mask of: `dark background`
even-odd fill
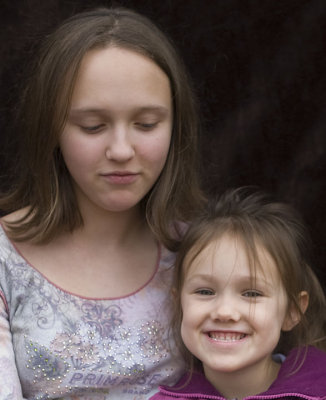
[[[326,289],[326,218],[325,214],[326,170],[326,0],[127,0],[123,1],[85,0],[0,0],[0,141],[0,188],[6,188],[10,183],[9,166],[16,161],[15,140],[17,133],[9,126],[15,118],[15,106],[19,97],[19,89],[25,70],[39,40],[56,26],[63,19],[78,11],[102,5],[120,5],[131,7],[148,16],[172,39],[181,52],[193,80],[201,107],[203,132],[201,136],[202,176],[204,187],[211,192],[218,192],[230,187],[242,185],[256,185],[291,203],[300,210],[310,230],[314,243],[314,267]]]

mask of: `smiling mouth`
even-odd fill
[[[243,333],[231,332],[208,332],[208,334],[209,338],[210,338],[217,341],[230,342],[238,341],[246,337],[247,335]]]

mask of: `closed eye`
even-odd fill
[[[100,125],[86,126],[81,126],[81,129],[88,133],[95,133],[100,131],[105,125],[103,124],[98,124]]]
[[[142,123],[138,122],[134,124],[136,125],[135,126],[141,130],[145,131],[149,131],[155,128],[158,124],[158,122],[146,123]]]

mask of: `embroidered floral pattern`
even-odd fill
[[[168,296],[168,288],[172,273],[170,266],[174,258],[167,251],[160,261],[159,269],[150,283],[138,293],[122,299],[110,300],[100,300],[84,299],[61,290],[53,285],[25,262],[8,241],[0,228],[0,292],[8,304],[9,310],[7,323],[5,312],[0,315],[0,341],[1,332],[5,332],[16,356],[6,347],[0,347],[0,369],[3,369],[6,363],[17,369],[25,397],[36,400],[55,399],[75,400],[146,399],[156,391],[158,384],[172,384],[180,376],[182,367],[179,361],[171,356],[167,333],[169,320]],[[11,396],[1,397],[5,389],[10,394],[10,378],[6,388],[0,389],[0,397],[8,400]]]

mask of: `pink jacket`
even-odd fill
[[[247,397],[246,400],[257,400],[262,399],[266,400],[271,399],[276,400],[280,399],[285,400],[326,400],[326,353],[319,350],[313,347],[309,347],[307,353],[301,366],[296,372],[291,374],[295,362],[300,365],[303,359],[304,351],[300,352],[299,360],[295,360],[299,350],[293,349],[283,363],[281,367],[277,378],[266,392],[253,396]],[[201,372],[195,372],[187,383],[189,375],[185,375],[174,387],[160,387],[160,392],[151,397],[150,400],[225,400],[206,378]]]

